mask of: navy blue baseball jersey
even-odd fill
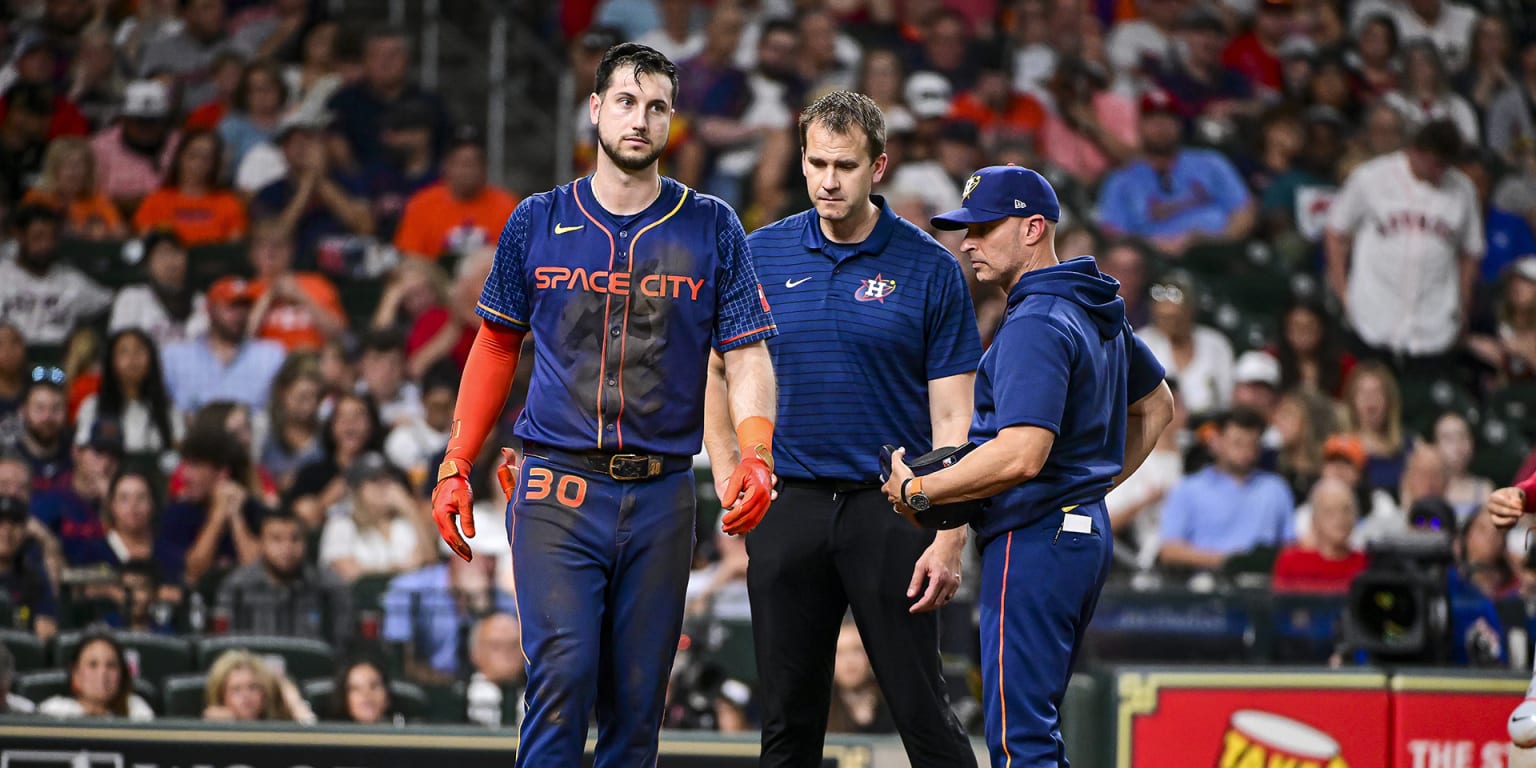
[[[701,447],[703,394],[710,347],[724,351],[775,335],[774,319],[758,282],[744,232],[734,211],[721,201],[663,177],[659,197],[638,215],[614,216],[596,202],[589,177],[522,200],[504,227],[476,312],[486,319],[533,333],[535,357],[527,404],[513,431],[520,438],[564,449],[695,455]]]
[[[880,196],[872,196],[881,209],[875,228],[861,244],[840,244],[825,239],[814,208],[754,231],[748,240],[782,334],[769,341],[780,396],[774,448],[777,474],[794,479],[875,482],[879,476],[878,445],[904,445],[913,457],[931,450],[928,381],[975,371],[982,352],[971,298],[958,262],[944,247],[911,223],[897,217]]]
[[[1100,273],[1092,256],[1083,256],[1025,274],[1009,292],[1006,317],[978,370],[971,440],[981,445],[1006,427],[1026,425],[1048,429],[1057,436],[1045,464],[1037,477],[992,497],[977,529],[981,540],[1031,523],[1066,506],[1100,501],[1123,466],[1127,406],[1152,392],[1163,379],[1165,370],[1126,324],[1117,281]]]

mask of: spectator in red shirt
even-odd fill
[[[59,58],[54,44],[40,32],[25,33],[17,42],[13,50],[11,62],[0,73],[0,93],[4,93],[17,83],[30,83],[46,88],[50,96],[52,106],[48,130],[48,140],[67,135],[83,136],[90,132],[89,122],[79,108],[55,88],[55,71]],[[4,114],[8,100],[0,97],[0,119]]]
[[[1275,592],[1341,593],[1348,590],[1350,582],[1367,564],[1366,555],[1352,547],[1350,539],[1358,517],[1357,503],[1353,489],[1340,480],[1324,476],[1311,491],[1313,546],[1293,544],[1283,549],[1278,556],[1274,567],[1272,587]]]
[[[1279,47],[1291,30],[1293,6],[1291,0],[1261,0],[1250,30],[1234,39],[1223,51],[1221,59],[1223,65],[1242,74],[1258,89],[1265,89],[1278,93],[1283,85]]]

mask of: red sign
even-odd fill
[[[1125,672],[1118,676],[1116,768],[1166,768],[1171,765],[1222,768],[1377,768],[1385,765],[1389,747],[1389,717],[1386,679],[1382,674],[1353,672],[1345,673]]]
[[[1505,768],[1509,745],[1507,725],[1511,711],[1522,700],[1528,681],[1504,678],[1397,676],[1392,679],[1393,768]]]

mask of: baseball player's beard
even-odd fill
[[[633,151],[627,152],[620,147],[612,144],[606,140],[600,140],[600,145],[605,154],[622,170],[630,172],[641,171],[655,163],[665,148],[665,144],[658,145],[653,142],[647,146],[649,151]],[[620,142],[629,137],[621,137]]]

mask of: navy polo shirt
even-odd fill
[[[876,482],[879,474],[878,450],[882,444],[904,445],[912,457],[929,451],[932,445],[928,381],[975,371],[982,351],[970,294],[958,262],[945,248],[913,224],[896,216],[880,196],[871,196],[881,210],[875,228],[861,244],[838,244],[825,239],[814,208],[752,232],[747,238],[780,334],[769,341],[779,390],[774,450],[777,474],[790,479]]]
[[[1164,378],[1164,369],[1127,325],[1116,279],[1100,274],[1092,256],[1083,256],[1025,274],[1009,292],[1006,317],[981,363],[977,378],[971,441],[983,444],[1008,427],[1033,426],[1049,430],[1056,436],[1044,466],[1036,478],[991,497],[976,527],[980,544],[1006,531],[1029,525],[1058,508],[1101,501],[1123,466],[1128,405],[1150,394]]]

